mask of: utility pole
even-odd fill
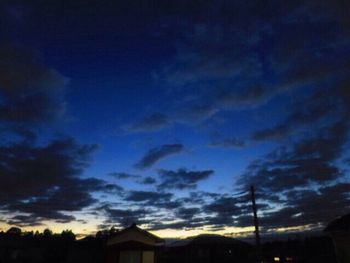
[[[261,254],[260,238],[259,229],[257,213],[257,208],[255,200],[255,190],[253,184],[250,188],[252,204],[253,213],[254,221],[255,231],[256,245],[258,253],[258,256],[260,260]]]

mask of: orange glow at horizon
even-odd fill
[[[246,227],[242,228],[236,227],[228,227],[222,230],[215,231],[211,230],[209,226],[204,226],[203,228],[187,230],[183,229],[168,229],[156,230],[154,231],[150,230],[150,232],[160,237],[165,238],[186,238],[191,236],[195,236],[201,234],[219,234],[219,235],[243,237],[253,233],[255,227]],[[72,230],[78,239],[90,235],[95,235],[98,230],[97,227],[98,223],[101,223],[96,221],[85,224],[83,224],[80,222],[75,221],[68,224],[65,224],[53,222],[43,222],[43,225],[32,227],[31,226],[19,227],[23,232],[37,231],[42,232],[46,229],[50,229],[54,233],[60,233],[64,230]],[[5,223],[0,223],[0,230],[5,232],[10,228],[15,226],[11,225]],[[147,229],[142,226],[141,228]]]
[[[170,229],[152,230],[147,229],[147,225],[140,225],[141,228],[145,229],[158,236],[164,238],[179,238],[181,239],[202,234],[215,234],[227,236],[231,237],[236,238],[246,237],[254,233],[254,226],[246,227],[227,227],[221,230],[212,230],[210,226],[206,226],[189,230],[183,229]],[[36,231],[43,232],[46,228],[50,229],[54,233],[60,233],[64,230],[72,230],[78,239],[87,236],[91,235],[95,235],[99,230],[97,226],[103,223],[102,221],[96,218],[90,218],[87,223],[83,223],[78,221],[74,221],[67,224],[47,221],[43,221],[42,225],[33,227],[31,226],[18,227],[24,232]],[[312,225],[301,225],[303,226],[287,227],[282,227],[273,229],[267,232],[284,233],[302,231],[313,229],[318,226]],[[0,223],[0,231],[6,232],[10,228],[16,225],[11,225],[4,223]]]

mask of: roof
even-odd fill
[[[211,245],[215,244],[228,245],[233,245],[246,244],[245,242],[237,240],[233,238],[223,236],[214,234],[203,234],[196,236],[187,238],[182,240],[176,241],[168,246],[173,247],[178,247],[192,245]]]
[[[150,245],[156,245],[163,244],[164,240],[161,238],[143,229],[142,229],[135,224],[132,224],[132,225],[116,233],[111,237],[109,239],[107,242],[108,245],[111,245],[119,243],[123,243],[131,241],[135,241],[143,243]]]
[[[326,232],[346,231],[349,231],[350,229],[350,213],[336,219],[328,224],[328,226],[323,230]]]

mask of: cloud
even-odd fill
[[[202,227],[203,226],[203,222],[200,220],[198,223],[197,220],[193,220],[189,221],[185,220],[180,220],[182,221],[172,222],[162,222],[158,221],[150,223],[149,226],[151,230],[156,231],[154,230],[171,229],[179,229],[188,230]]]
[[[22,48],[1,42],[0,45],[0,55],[3,64],[0,71],[0,81],[2,84],[0,88],[0,94],[2,98],[0,105],[0,120],[12,123],[40,123],[49,121],[54,119],[61,115],[64,111],[63,92],[68,79],[55,70],[47,67],[39,62],[31,53],[27,52]]]
[[[135,167],[141,169],[149,168],[150,167],[160,160],[170,155],[172,155],[180,153],[184,150],[184,146],[181,144],[164,144],[159,147],[150,149],[142,158],[140,161],[135,164]]]
[[[171,123],[168,117],[165,115],[161,113],[155,113],[151,115],[150,115],[139,121],[127,126],[126,129],[130,131],[137,132],[145,132],[159,130],[169,126]]]
[[[200,122],[210,119],[214,115],[226,111],[249,110],[259,108],[278,97],[295,95],[298,90],[313,87],[320,88],[332,86],[330,83],[339,81],[349,74],[349,49],[350,37],[344,26],[349,24],[349,19],[344,16],[341,6],[346,10],[347,4],[324,3],[327,1],[312,1],[301,4],[297,2],[286,4],[274,2],[263,8],[255,1],[246,3],[219,1],[216,8],[210,8],[210,15],[187,16],[181,13],[182,23],[169,23],[165,29],[159,30],[161,34],[170,34],[167,30],[171,29],[171,35],[176,33],[175,54],[157,73],[158,79],[169,88],[182,104],[175,111],[181,108],[181,119],[187,119],[187,124],[192,125],[194,119]],[[289,120],[285,124],[257,132],[252,139],[259,140],[280,138],[294,131],[288,124],[293,122],[298,126],[303,124],[302,117],[309,118],[308,114],[317,114],[317,108],[308,112],[298,120]],[[184,100],[189,94],[193,95],[191,100]]]
[[[182,199],[183,202],[188,204],[191,205],[203,205],[207,204],[210,200],[217,198],[221,196],[221,194],[217,193],[200,191],[196,190],[197,191],[193,191],[189,192],[189,196]]]
[[[138,175],[122,172],[112,172],[108,174],[108,175],[113,177],[117,179],[135,179],[140,178],[140,175]]]
[[[0,193],[0,209],[8,215],[7,223],[22,226],[34,226],[39,225],[46,220],[65,223],[75,220],[73,213],[100,202],[93,196],[93,192],[101,192],[107,194],[120,194],[124,191],[121,186],[109,183],[103,180],[94,178],[83,178],[82,174],[89,165],[93,154],[97,150],[97,145],[79,144],[71,137],[61,137],[57,139],[48,138],[38,144],[36,140],[43,126],[53,123],[63,116],[65,107],[64,92],[68,79],[55,70],[44,65],[33,52],[28,51],[23,46],[0,42],[0,56],[2,60],[2,66],[0,70],[0,80],[2,84],[0,88],[0,132],[6,138],[0,142]]]
[[[246,194],[240,197],[233,197],[229,195],[220,195],[212,201],[208,203],[203,206],[203,211],[208,215],[213,215],[207,218],[207,224],[215,228],[219,227],[230,226],[236,225],[235,221],[238,216],[241,216],[251,212],[250,200]]]
[[[75,218],[65,213],[70,212],[79,211],[97,202],[97,201],[90,193],[98,191],[110,193],[115,193],[123,190],[120,186],[109,184],[100,179],[90,178],[81,178],[80,176],[89,164],[89,160],[92,154],[96,149],[97,145],[80,145],[70,138],[63,138],[51,142],[45,146],[36,146],[25,144],[13,144],[0,146],[0,154],[2,162],[0,168],[0,189],[1,193],[0,198],[0,206],[3,211],[14,213],[23,217],[13,217],[8,222],[16,222],[20,225],[20,219],[29,219],[21,223],[38,224],[43,220],[54,220],[58,222],[73,220]]]
[[[115,194],[120,194],[120,195],[124,192],[124,188],[120,186],[115,184],[107,183],[105,182],[101,188],[101,192],[102,191],[106,193]]]
[[[42,225],[42,224],[37,218],[30,216],[20,215],[16,215],[18,216],[14,216],[6,222],[10,225],[15,225],[19,227],[34,227]],[[57,218],[61,218],[62,220],[62,217],[69,220],[70,221],[74,220],[74,217],[67,216],[61,215],[57,215]]]
[[[163,27],[155,26],[154,30],[165,37],[175,37],[174,46],[174,56],[169,58],[155,75],[162,86],[166,86],[176,101],[176,105],[169,105],[171,109],[167,117],[155,115],[135,124],[135,128],[150,130],[161,128],[177,123],[193,126],[205,121],[212,121],[213,116],[226,112],[258,109],[277,98],[297,96],[301,89],[331,87],[330,83],[339,81],[349,74],[348,46],[350,42],[350,37],[343,24],[350,24],[337,4],[320,4],[315,1],[301,4],[297,2],[288,4],[274,2],[262,9],[256,1],[246,3],[219,1],[216,8],[210,8],[211,17],[202,9],[198,10],[200,16],[193,16],[180,12],[182,23],[167,21]],[[310,112],[301,112],[305,116],[300,116],[299,120],[289,120],[279,125],[258,131],[251,138],[258,141],[284,138],[305,124],[309,115],[316,114],[317,109],[310,109]],[[274,13],[270,10],[280,10]],[[314,14],[311,18],[310,13]]]
[[[141,202],[145,202],[147,201],[152,203],[164,200],[170,200],[170,198],[174,195],[170,193],[155,192],[149,191],[130,191],[126,198],[125,199],[126,201]]]
[[[164,218],[162,221],[158,220],[151,221],[149,225],[150,229],[154,230],[165,229],[184,229],[186,230],[203,227],[206,223],[206,218],[201,215],[201,209],[197,207],[180,207],[176,209],[175,208],[173,218]]]
[[[238,203],[236,199],[232,197],[227,197],[221,196],[221,197],[217,199],[213,202],[209,204],[204,206],[204,210],[208,213],[214,213],[221,216],[227,216],[231,217],[236,214],[240,210],[238,206],[237,205]]]
[[[244,3],[237,1],[218,1],[214,9],[209,1],[200,6],[188,2],[173,5],[161,4],[156,13],[175,14],[182,18],[175,21],[176,27],[168,18],[162,26],[166,34],[174,35],[176,54],[173,61],[166,61],[166,66],[156,74],[176,96],[177,105],[169,116],[157,112],[126,127],[131,131],[154,131],[168,127],[175,122],[193,125],[208,120],[222,112],[255,109],[282,98],[291,97],[301,90],[330,90],[318,97],[310,95],[298,105],[294,105],[286,119],[274,126],[256,131],[250,138],[256,141],[274,140],[289,137],[288,145],[280,147],[249,165],[240,183],[245,188],[251,184],[258,186],[257,195],[262,214],[261,223],[264,228],[308,224],[317,224],[341,213],[349,206],[348,183],[344,182],[347,175],[337,163],[343,154],[349,132],[349,72],[349,33],[344,29],[349,28],[348,4],[335,1],[320,1],[312,0],[300,5],[300,1],[283,2],[279,0],[263,7],[256,1]],[[58,72],[40,63],[34,55],[17,47],[4,44],[0,46],[0,53],[4,66],[0,72],[0,108],[1,134],[4,139],[0,148],[0,207],[8,212],[17,212],[8,222],[20,225],[36,225],[46,218],[66,223],[75,219],[70,213],[97,203],[92,193],[96,191],[119,193],[124,191],[122,187],[92,178],[81,177],[96,146],[81,145],[72,140],[55,140],[39,146],[34,144],[36,135],[32,127],[53,120],[64,112],[63,94],[67,79]],[[241,200],[220,194],[192,192],[187,198],[175,199],[168,193],[148,191],[132,191],[122,196],[132,209],[105,207],[107,218],[125,225],[133,222],[148,223],[156,228],[188,228],[209,225],[219,227],[236,224],[242,226],[251,224],[251,218]],[[114,177],[118,179],[131,179],[143,184],[155,184],[160,189],[196,189],[197,183],[210,177],[214,171],[190,171],[180,169],[176,171],[160,170],[158,183],[154,178],[115,172]],[[163,158],[183,151],[183,146],[164,145],[150,150],[135,166],[147,169]],[[222,138],[212,141],[212,146],[229,147],[241,147],[245,143],[235,138]],[[154,208],[167,209],[168,221],[162,221],[156,212],[136,205],[140,203]],[[280,205],[283,209],[268,210],[262,202]],[[131,8],[118,5],[120,12],[134,10],[134,3]],[[12,16],[22,17],[20,13],[12,11]],[[190,100],[183,97],[188,94],[193,96]],[[153,34],[163,34],[152,28]],[[338,94],[336,99],[333,92]]]
[[[184,207],[180,207],[182,208],[177,209],[175,213],[176,217],[179,218],[183,220],[187,220],[188,221],[193,220],[193,218],[201,212],[201,209],[197,207],[192,207],[188,208]]]
[[[224,222],[227,213],[220,213],[223,209],[224,205],[231,205],[230,196],[224,194],[212,193],[198,191],[189,193],[188,196],[179,198],[175,194],[166,192],[156,191],[131,191],[123,197],[123,202],[114,207],[116,205],[106,204],[97,209],[105,211],[107,218],[105,223],[110,224],[114,224],[127,225],[133,222],[147,225],[147,228],[155,230],[158,229],[188,229],[199,228],[210,225],[216,227],[228,225],[233,226],[234,220]],[[239,211],[246,213],[246,207],[242,206],[247,202],[246,197],[242,196],[234,199],[237,209],[232,212],[238,216]],[[227,212],[231,208],[226,207]],[[222,209],[218,208],[221,204]],[[238,210],[238,206],[242,207]],[[133,207],[133,209],[128,208]]]
[[[238,89],[227,89],[223,90],[219,93],[217,95],[215,103],[216,103],[218,107],[223,107],[226,109],[234,108],[232,109],[247,108],[252,108],[257,107],[265,103],[280,92],[285,90],[277,88],[266,88],[262,86],[247,86],[249,87]]]
[[[219,110],[211,105],[199,104],[200,105],[195,105],[190,107],[179,114],[179,117],[178,121],[181,122],[189,123],[190,124],[197,123],[210,118],[215,115],[218,111]]]
[[[155,178],[151,177],[152,176],[143,177],[140,175],[128,173],[122,172],[114,172],[107,174],[119,180],[129,180],[129,179],[134,181],[137,183],[145,185],[151,185],[156,183],[157,182]]]
[[[149,176],[144,178],[143,178],[137,181],[139,183],[145,185],[149,185],[156,184],[157,180],[154,178]]]
[[[314,124],[312,125],[317,125],[317,122],[321,121],[327,118],[333,118],[335,119],[341,117],[344,106],[342,102],[342,98],[338,97],[334,91],[327,89],[318,89],[306,98],[304,98],[294,105],[293,106],[291,112],[282,123],[272,128],[263,129],[256,132],[251,136],[253,140],[260,141],[284,138],[296,131],[302,126]]]
[[[346,183],[339,183],[333,185],[319,188],[318,191],[309,190],[297,191],[292,191],[287,194],[287,199],[282,209],[265,214],[260,220],[261,225],[266,228],[273,228],[291,226],[312,225],[320,227],[319,224],[323,227],[333,219],[344,214],[346,209],[350,208],[350,196],[347,189],[349,189],[350,184]]]
[[[226,138],[222,139],[218,138],[217,139],[213,139],[210,143],[210,146],[215,147],[232,148],[241,148],[245,146],[245,142],[243,140],[235,138]]]
[[[188,196],[179,198],[173,194],[165,192],[143,191],[132,191],[124,197],[124,205],[119,205],[118,210],[109,205],[104,205],[101,209],[105,211],[107,215],[106,223],[112,223],[127,224],[124,222],[136,222],[147,225],[148,228],[153,230],[166,229],[190,229],[208,227],[212,229],[223,229],[227,226],[238,226],[238,219],[248,215],[251,220],[249,225],[252,225],[251,207],[248,193],[233,197],[227,194],[211,193],[198,191],[189,193]],[[269,205],[258,203],[259,211],[266,210]],[[127,207],[135,207],[133,210]]]
[[[22,226],[29,226],[40,225],[45,220],[50,220],[62,223],[66,223],[76,219],[71,213],[81,210],[98,202],[91,193],[98,192],[120,194],[124,189],[116,184],[110,184],[102,180],[94,178],[83,178],[82,174],[89,165],[93,154],[97,150],[97,145],[79,144],[71,137],[61,137],[53,140],[48,138],[37,145],[38,133],[44,125],[52,123],[60,118],[65,110],[64,91],[68,79],[55,70],[44,65],[33,52],[28,51],[23,46],[0,42],[0,54],[2,66],[0,70],[0,98],[0,130],[5,139],[0,142],[0,209],[9,215],[6,223]]]
[[[249,185],[255,185],[257,189],[257,203],[268,202],[281,209],[265,210],[260,220],[265,229],[273,229],[279,227],[286,227],[310,225],[310,229],[321,228],[334,217],[339,216],[344,213],[344,209],[350,208],[350,197],[346,190],[350,186],[346,181],[346,172],[334,164],[342,157],[345,143],[348,139],[349,125],[349,119],[342,119],[329,124],[308,137],[301,138],[289,147],[281,147],[268,154],[263,159],[252,162],[243,175],[240,182],[244,189],[248,189]],[[241,215],[237,220],[239,225],[244,226],[246,222],[245,215]]]
[[[279,147],[260,159],[250,162],[238,185],[247,190],[251,184],[256,185],[260,220],[264,231],[275,228],[310,224],[316,226],[343,212],[349,205],[348,185],[345,172],[337,163],[344,153],[349,133],[349,66],[349,33],[344,30],[344,24],[349,25],[349,19],[337,4],[328,1],[311,1],[307,3],[292,2],[284,3],[278,1],[262,8],[256,1],[243,4],[237,1],[225,2],[219,1],[216,8],[211,10],[212,16],[200,15],[203,9],[195,9],[198,16],[182,14],[182,24],[175,26],[171,23],[166,26],[176,37],[175,55],[157,74],[158,78],[177,99],[177,104],[167,118],[170,123],[176,122],[190,125],[212,120],[214,115],[225,114],[230,111],[259,111],[281,102],[285,100],[289,115],[279,123],[256,131],[249,138],[254,141],[288,139],[287,144]],[[155,229],[200,227],[205,225],[220,228],[227,226],[252,226],[251,206],[246,196],[242,199],[222,194],[205,194],[193,192],[184,198],[166,201],[161,208],[169,209],[169,202],[179,206],[170,211],[167,220],[153,218],[147,222]],[[194,189],[200,181],[212,175],[213,171],[189,171],[181,169],[176,171],[160,170],[157,189]],[[227,147],[243,147],[245,142],[233,137],[212,139],[212,146]]]
[[[176,189],[180,190],[187,189],[196,188],[198,182],[206,179],[210,177],[214,172],[213,170],[195,171],[188,171],[185,169],[178,169],[177,171],[165,170],[160,170],[159,173],[160,178],[160,182],[157,187],[159,188],[157,189]]]
[[[248,168],[242,179],[247,181],[248,183],[258,185],[262,188],[274,191],[279,190],[279,191],[298,186],[306,186],[312,183],[320,183],[329,182],[336,179],[342,175],[342,171],[338,167],[334,165],[334,161],[341,157],[344,145],[348,138],[349,123],[345,120],[341,120],[328,126],[318,130],[315,135],[300,140],[293,145],[288,149],[284,147],[279,148],[267,155],[265,159],[256,162],[252,162]]]
[[[118,223],[120,226],[125,227],[129,226],[134,223],[141,224],[147,223],[147,220],[144,219],[146,216],[151,211],[147,211],[144,209],[116,209],[109,207],[111,206],[107,206],[103,208],[107,216],[106,224],[107,223],[111,223],[113,224]]]
[[[127,204],[138,205],[142,205],[145,209],[146,207],[151,208],[150,211],[149,216],[151,219],[154,215],[151,211],[153,208],[155,211],[159,211],[165,209],[169,216],[169,211],[173,209],[177,209],[183,206],[184,203],[178,199],[173,200],[174,194],[166,192],[154,191],[131,191],[125,196],[124,200]]]

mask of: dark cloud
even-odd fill
[[[348,193],[349,185],[346,181],[346,175],[342,169],[334,164],[342,156],[349,132],[349,120],[340,115],[343,119],[331,123],[309,136],[299,139],[289,147],[282,147],[270,153],[263,159],[251,163],[241,180],[245,188],[254,184],[258,190],[257,197],[258,202],[268,202],[282,207],[281,209],[264,211],[260,221],[262,226],[266,229],[272,229],[280,227],[295,227],[308,225],[310,229],[321,228],[334,217],[344,214],[350,207],[350,197]],[[236,218],[239,225],[244,226],[248,222],[244,214]]]
[[[232,197],[220,197],[213,202],[209,204],[204,206],[204,210],[208,213],[215,213],[222,216],[232,216],[238,213],[237,212],[241,210],[240,209],[237,205],[238,203],[236,199]]]
[[[148,168],[150,167],[160,160],[170,155],[172,155],[180,153],[184,150],[184,146],[181,144],[164,144],[159,147],[150,149],[142,158],[140,161],[135,164],[135,167],[142,169]]]
[[[180,229],[185,230],[198,229],[202,229],[205,224],[205,222],[203,218],[193,218],[190,220],[177,220],[176,222],[170,221],[171,222],[154,221],[149,224],[150,229],[154,230],[169,229]]]
[[[208,119],[216,114],[218,111],[216,108],[211,105],[197,104],[199,105],[192,106],[187,109],[183,111],[179,114],[179,121],[180,121],[191,124],[200,122],[204,120]]]
[[[170,211],[174,209],[178,209],[184,205],[183,201],[178,199],[174,199],[174,194],[165,192],[143,191],[131,191],[125,196],[124,200],[129,204],[137,205],[141,205],[145,208],[148,208],[150,212],[149,214],[150,221],[154,220],[154,218],[159,219],[159,215],[155,215],[152,211],[153,208],[156,211],[164,210],[169,217],[171,213]]]
[[[166,115],[159,113],[155,113],[141,120],[126,127],[129,131],[139,132],[152,131],[158,130],[166,127],[170,125],[171,123]]]
[[[196,190],[198,191],[193,191],[189,192],[189,196],[182,199],[183,202],[192,205],[201,205],[201,206],[206,204],[211,200],[217,198],[218,198],[222,195],[218,193],[206,192],[200,191]]]
[[[122,172],[111,172],[113,173],[109,173],[108,175],[113,177],[117,179],[135,179],[140,178],[140,176],[135,174],[133,174]]]
[[[4,43],[0,43],[0,56],[2,59],[2,66],[0,70],[0,81],[2,84],[0,88],[0,94],[2,99],[0,105],[0,120],[12,123],[42,123],[53,119],[62,114],[64,109],[63,92],[67,79],[55,70],[47,67],[39,62],[37,58],[22,48]]]
[[[177,189],[181,190],[186,189],[196,188],[198,182],[206,179],[210,177],[210,176],[215,172],[211,170],[197,171],[189,171],[185,169],[178,169],[177,171],[165,170],[161,170],[159,171],[160,179],[159,177],[160,182],[157,187],[160,189]]]
[[[214,139],[210,142],[210,146],[215,147],[232,148],[241,148],[245,146],[245,144],[244,140],[239,139],[235,138],[226,138],[222,139],[218,138],[219,139]]]
[[[198,225],[196,226],[205,226],[209,227],[213,230],[221,230],[229,226],[253,226],[253,220],[250,193],[247,191],[236,194],[221,194],[201,193],[196,199],[200,198],[201,202],[197,200],[192,203],[200,206],[198,208],[188,209],[179,209],[179,213],[175,214],[184,220],[188,212],[187,218],[191,217],[195,218]],[[266,203],[258,203],[258,209],[261,212],[272,208]],[[193,193],[187,202],[191,203],[193,202],[189,200],[194,196]],[[186,214],[184,216],[180,217],[181,211]],[[243,219],[245,219],[246,225],[243,225]]]
[[[37,135],[33,130],[31,127],[25,127],[27,126],[21,124],[19,125],[16,124],[12,125],[8,125],[7,123],[2,126],[0,123],[0,136],[4,138],[3,140],[3,144],[9,143],[15,141],[15,142],[19,141],[23,141],[29,143],[33,143],[37,139]]]
[[[129,179],[134,181],[137,183],[145,185],[151,185],[156,183],[157,182],[155,178],[151,177],[152,176],[143,177],[140,175],[128,173],[122,172],[114,172],[107,174],[119,180],[129,180]]]
[[[137,182],[144,185],[149,185],[156,184],[157,180],[155,178],[151,177],[144,177],[146,178],[139,179]]]
[[[154,208],[159,208],[168,210],[168,211],[173,209],[177,209],[181,207],[183,207],[184,203],[183,204],[182,200],[177,199],[173,200],[169,200],[163,199],[163,200],[153,203],[154,204],[149,203],[147,204],[156,207]]]
[[[109,193],[119,193],[123,190],[119,185],[109,184],[102,180],[93,178],[81,178],[82,173],[89,166],[91,155],[97,150],[97,145],[87,145],[79,144],[72,138],[61,138],[53,140],[48,139],[37,144],[38,131],[48,123],[52,123],[63,115],[65,103],[63,95],[67,79],[55,70],[44,65],[34,53],[27,50],[22,46],[0,42],[1,67],[0,72],[0,98],[0,131],[3,138],[0,145],[0,209],[10,215],[7,223],[22,226],[29,226],[40,225],[43,220],[51,220],[62,223],[66,223],[75,219],[70,213],[81,210],[97,202],[92,193],[98,191]]]
[[[170,193],[155,192],[149,191],[130,191],[128,195],[126,196],[125,200],[129,201],[138,202],[146,202],[148,201],[152,203],[161,201],[166,200],[164,201],[170,200],[170,199],[173,195]]]
[[[138,207],[133,210],[125,208],[112,209],[110,205],[105,206],[102,208],[107,214],[109,223],[128,222],[138,222],[142,224],[146,224],[148,228],[153,230],[166,229],[190,229],[208,227],[214,230],[223,229],[228,226],[237,226],[242,224],[243,215],[250,219],[249,227],[253,224],[251,213],[250,199],[248,193],[241,193],[236,197],[226,194],[211,193],[198,191],[192,192],[185,198],[174,198],[174,195],[167,193],[147,191],[132,191],[124,199],[127,203],[123,205]],[[259,212],[271,208],[266,204],[258,204]]]
[[[281,209],[264,211],[260,219],[260,223],[265,231],[281,228],[307,226],[309,230],[322,228],[333,218],[345,214],[350,207],[350,197],[348,193],[347,172],[340,166],[336,165],[337,161],[343,158],[344,150],[349,138],[349,114],[348,97],[343,85],[348,81],[340,80],[331,88],[318,88],[312,91],[309,96],[303,98],[292,108],[290,113],[282,123],[270,129],[260,130],[251,137],[256,140],[264,140],[280,138],[287,138],[303,126],[307,129],[314,129],[310,132],[303,132],[301,136],[295,137],[292,144],[288,146],[283,146],[266,155],[264,159],[253,161],[247,169],[241,180],[246,188],[250,185],[255,185],[259,189],[257,194],[258,202],[267,202],[281,207]],[[249,217],[241,214],[237,219],[238,225],[243,226],[249,225]]]
[[[213,216],[208,218],[207,224],[216,227],[230,226],[235,225],[235,218],[240,215],[250,213],[251,209],[248,198],[242,197],[237,198],[227,195],[223,195],[213,200],[211,203],[210,203],[203,206],[203,211],[208,214]]]
[[[216,194],[201,192],[197,193],[193,193],[187,198],[182,199],[182,206],[174,210],[174,217],[177,221],[175,225],[169,224],[161,224],[155,228],[166,228],[179,227],[187,229],[202,227],[206,226],[216,230],[220,229],[224,229],[224,227],[237,225],[237,218],[243,215],[249,215],[251,220],[249,225],[252,225],[251,207],[249,198],[244,194],[238,197],[232,197],[231,195],[223,194]],[[196,205],[194,206],[186,206],[189,204]],[[259,208],[263,207],[261,204]]]
[[[107,218],[106,223],[111,224],[123,224],[127,225],[133,222],[147,225],[147,228],[154,230],[165,229],[189,229],[200,228],[205,226],[218,227],[231,226],[236,224],[234,218],[240,215],[240,213],[247,213],[247,200],[249,201],[244,194],[233,199],[231,196],[225,194],[211,193],[199,191],[192,192],[186,197],[177,198],[174,194],[164,192],[144,191],[131,191],[123,197],[124,205],[118,204],[118,209],[107,204],[97,209],[106,212]],[[229,212],[232,215],[230,221],[227,217]],[[135,207],[135,209],[129,209],[130,206]],[[248,205],[249,214],[250,212],[250,205]],[[234,209],[230,206],[234,203]]]
[[[149,27],[147,35],[173,35],[176,54],[157,74],[159,79],[171,87],[170,92],[178,102],[169,116],[156,113],[128,126],[128,131],[155,131],[169,126],[176,122],[191,124],[213,119],[214,115],[233,110],[249,110],[258,108],[275,99],[293,97],[300,90],[323,90],[317,98],[317,92],[292,107],[286,119],[272,127],[267,127],[254,133],[251,138],[256,141],[289,138],[288,145],[280,147],[261,159],[251,163],[239,184],[245,189],[253,183],[256,187],[262,227],[269,228],[322,223],[345,212],[349,207],[349,184],[345,181],[345,171],[336,163],[342,156],[349,132],[349,64],[349,3],[335,1],[276,1],[262,5],[259,0],[242,3],[238,1],[217,1],[214,7],[210,1],[181,1],[176,4],[161,2],[153,11],[146,5],[116,3],[111,5],[83,5],[81,0],[77,5],[62,8],[59,3],[43,9],[49,16],[79,10],[84,25],[91,18],[90,13],[97,8],[118,17],[135,17],[134,10],[142,24],[165,14],[182,19],[155,19],[163,29]],[[79,145],[72,139],[51,141],[40,146],[34,144],[36,135],[32,127],[54,119],[64,111],[63,88],[67,80],[55,70],[45,66],[30,52],[26,52],[16,46],[3,44],[0,48],[1,66],[0,73],[0,114],[2,142],[0,149],[0,209],[17,213],[7,222],[19,225],[36,225],[47,219],[63,222],[74,220],[70,213],[97,203],[92,192],[123,193],[124,203],[117,209],[107,205],[103,209],[109,221],[125,225],[135,222],[148,224],[155,229],[168,228],[190,228],[208,225],[217,228],[230,225],[248,226],[253,223],[245,200],[215,193],[191,192],[186,198],[176,199],[170,193],[143,191],[125,192],[120,186],[97,179],[81,177],[95,149],[94,145]],[[176,171],[159,170],[158,189],[194,189],[197,183],[210,177],[214,171],[190,171],[180,169]],[[135,165],[139,168],[148,168],[164,157],[184,151],[181,143],[153,148]],[[142,184],[156,184],[155,178],[122,173],[113,173],[116,179],[131,179]],[[222,138],[212,142],[212,146],[242,147],[245,143],[235,138]],[[5,14],[18,22],[24,15],[20,7],[12,5]],[[103,23],[112,21],[108,19],[96,19],[97,28],[106,28]],[[166,210],[168,215],[163,216],[148,207]],[[266,203],[281,205],[271,211]],[[123,209],[122,205],[130,204],[135,209]],[[138,209],[137,204],[148,206]]]
[[[275,127],[262,130],[256,132],[252,135],[252,139],[255,140],[259,141],[266,140],[279,139],[283,138],[287,135],[288,135],[291,130],[295,128],[289,123],[288,124],[284,124],[276,126]]]
[[[108,206],[107,205],[104,209],[105,212],[107,217],[106,223],[118,224],[123,227],[129,226],[133,223],[142,224],[149,222],[145,218],[145,216],[149,214],[150,212],[143,209],[133,209],[135,210],[127,209],[115,209]]]
[[[124,190],[124,188],[118,185],[109,183],[103,183],[103,185],[101,189],[102,191],[106,193],[117,194],[122,194]]]
[[[189,221],[194,219],[193,218],[201,212],[200,208],[196,207],[186,208],[187,207],[182,207],[178,209],[177,209],[175,213],[176,217],[181,219]]]
[[[333,185],[319,188],[318,191],[308,190],[299,191],[295,190],[288,193],[286,202],[283,209],[265,214],[260,220],[261,225],[268,228],[283,227],[289,227],[305,225],[313,225],[315,228],[319,223],[322,227],[334,218],[345,214],[350,207],[350,196],[348,192],[350,185],[347,183],[340,183]]]
[[[15,225],[19,227],[34,227],[42,225],[40,224],[42,223],[38,221],[37,218],[30,216],[19,215],[13,217],[9,220],[6,222],[10,225]],[[74,219],[74,217],[71,217],[69,221],[75,220]],[[69,218],[69,216],[66,217]],[[60,214],[59,217],[61,216]]]
[[[251,107],[255,107],[265,103],[280,92],[285,91],[277,88],[267,88],[260,86],[255,86],[251,87],[248,87],[244,89],[239,90],[229,89],[224,90],[217,94],[216,103],[218,107],[232,108]]]
[[[255,184],[261,225],[264,231],[278,227],[322,224],[332,217],[344,213],[349,207],[349,197],[345,171],[336,162],[343,157],[349,133],[349,60],[349,32],[344,29],[350,20],[346,15],[347,5],[328,1],[292,1],[287,3],[278,1],[262,5],[255,1],[243,3],[236,1],[218,1],[216,8],[210,8],[211,17],[200,8],[190,11],[191,15],[180,12],[183,19],[175,27],[170,20],[164,27],[176,36],[175,56],[157,72],[158,80],[171,87],[169,92],[178,99],[171,116],[154,123],[149,119],[150,128],[144,124],[146,129],[161,128],[169,123],[179,122],[192,125],[211,120],[214,115],[233,114],[228,111],[264,110],[268,102],[279,104],[286,101],[287,115],[280,123],[260,129],[250,137],[255,141],[287,139],[289,144],[280,146],[259,160],[251,162],[239,183],[244,190]],[[169,209],[171,203],[175,207],[164,220],[153,218],[147,221],[152,229],[179,228],[189,229],[193,227],[210,226],[214,229],[221,229],[226,226],[252,226],[251,207],[247,196],[236,198],[225,194],[192,192],[182,199],[167,199],[159,205],[160,195],[143,193],[129,202],[146,202],[162,209]],[[177,171],[159,170],[158,189],[194,189],[198,182],[211,176],[214,171],[189,171],[181,169]],[[245,143],[235,138],[215,138],[211,146],[230,147],[242,147]],[[266,120],[265,125],[272,123]]]
[[[248,167],[247,172],[241,179],[249,185],[259,185],[260,188],[270,191],[279,191],[291,189],[294,187],[299,187],[308,186],[312,183],[321,183],[330,182],[336,179],[342,175],[342,171],[332,163],[341,156],[344,144],[347,139],[348,124],[342,121],[334,124],[330,127],[317,132],[318,134],[314,137],[304,139],[298,142],[289,149],[283,148],[277,149],[260,162],[253,163]]]
[[[2,145],[0,148],[0,156],[1,160],[0,171],[0,206],[2,210],[23,214],[23,217],[14,217],[9,221],[20,223],[19,221],[27,216],[29,224],[38,224],[43,220],[54,220],[58,222],[68,221],[75,218],[64,213],[78,211],[97,202],[98,201],[90,194],[97,191],[117,193],[123,189],[119,186],[107,183],[101,180],[93,178],[81,178],[80,176],[89,163],[90,156],[96,149],[96,145],[79,145],[72,138],[51,141],[48,145],[40,147],[26,144]]]
[[[284,138],[294,132],[302,126],[309,125],[313,125],[317,128],[317,122],[326,118],[338,118],[342,116],[344,107],[343,103],[343,99],[337,96],[335,92],[328,89],[317,89],[316,91],[306,98],[302,99],[300,102],[293,105],[293,109],[284,121],[283,123],[271,128],[266,129],[255,132],[252,136],[252,139],[258,141],[276,139]]]
[[[48,186],[54,186],[58,183],[67,178],[78,176],[88,164],[88,160],[90,156],[96,149],[97,145],[79,145],[71,138],[53,141],[44,147],[37,147],[30,145],[24,144],[4,145],[0,147],[0,151],[2,163],[1,168],[1,179],[4,181],[0,184],[3,188],[1,192],[5,193],[1,199],[8,197],[18,199],[26,198],[38,194],[44,194],[47,190]]]
[[[216,7],[208,9],[205,15],[191,16],[182,15],[182,23],[169,24],[167,28],[180,28],[171,34],[177,34],[176,53],[157,74],[158,79],[173,87],[174,94],[180,98],[191,97],[190,101],[185,99],[179,108],[184,109],[182,118],[192,124],[194,119],[198,121],[206,120],[222,111],[226,111],[257,108],[278,97],[294,95],[298,90],[311,87],[322,88],[349,75],[348,46],[350,42],[349,32],[343,26],[349,24],[349,19],[345,18],[342,9],[347,10],[348,5],[343,3],[325,3],[328,1],[311,1],[307,3],[299,1],[286,4],[275,2],[262,6],[256,1],[247,3],[219,1]],[[258,132],[252,137],[257,140],[282,137],[292,132],[290,124],[302,125],[309,118],[317,118],[317,110],[328,110],[328,108],[320,108],[301,113],[305,116],[294,116],[284,124]],[[199,14],[204,10],[198,10]]]

